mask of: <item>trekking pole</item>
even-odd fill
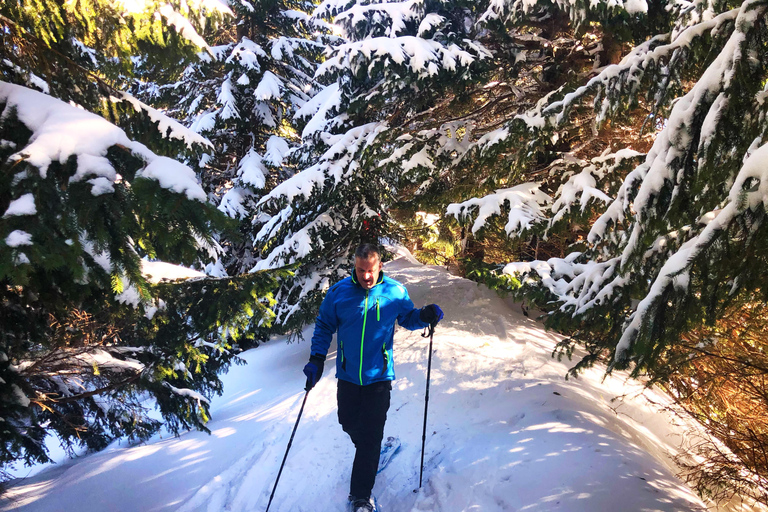
[[[298,426],[305,406],[310,389],[307,388],[297,419],[295,424],[284,456],[269,500],[266,512],[268,512],[275,494],[276,489],[282,472]]]
[[[430,377],[431,371],[431,363],[432,353],[433,337],[436,323],[429,326],[429,334],[422,333],[422,337],[429,337],[429,350],[428,363],[426,387],[425,400],[425,408],[423,429],[422,442],[421,465],[420,469],[419,488],[422,488],[422,483],[424,463],[424,456],[426,436],[427,419],[429,396]]]

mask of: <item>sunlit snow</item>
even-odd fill
[[[399,435],[404,447],[377,479],[374,491],[386,511],[443,511],[702,511],[704,505],[675,475],[676,469],[669,458],[689,436],[679,420],[650,402],[665,406],[670,400],[617,372],[603,381],[603,368],[593,368],[577,379],[563,379],[570,363],[550,358],[558,338],[486,288],[447,273],[444,269],[419,265],[407,256],[386,264],[384,272],[404,283],[417,306],[437,301],[447,314],[435,332],[423,488],[418,488],[428,342],[419,333],[398,329],[395,336],[396,375],[385,435]],[[0,510],[47,512],[130,511],[264,511],[304,394],[302,368],[309,354],[309,342],[288,344],[278,339],[242,355],[249,365],[233,367],[224,378],[225,395],[212,399],[211,435],[190,431],[177,438],[159,435],[142,445],[113,444],[106,451],[78,458],[12,484]],[[336,419],[334,366],[336,354],[333,343],[323,378],[310,394],[270,511],[279,512],[341,512],[346,499],[354,449]]]

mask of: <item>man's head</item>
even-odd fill
[[[368,243],[359,245],[355,253],[355,276],[360,285],[365,289],[370,289],[377,283],[382,267],[380,254],[378,246]]]

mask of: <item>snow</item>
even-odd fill
[[[157,157],[150,162],[145,168],[137,172],[136,176],[151,179],[158,181],[161,187],[172,190],[172,191],[185,194],[189,199],[203,202],[207,202],[207,197],[201,186],[198,184],[196,174],[188,167],[175,160],[165,157]]]
[[[267,70],[263,75],[262,79],[254,92],[254,95],[258,100],[265,101],[272,99],[280,99],[282,95],[281,91],[284,87],[282,80],[273,73]]]
[[[436,301],[447,314],[434,336],[423,488],[413,493],[418,484],[428,344],[420,333],[397,329],[395,340],[396,379],[384,436],[397,435],[403,444],[400,452],[377,478],[374,492],[387,511],[508,511],[701,511],[705,505],[678,479],[669,458],[688,437],[678,419],[651,403],[668,404],[670,399],[617,372],[603,381],[604,368],[596,367],[576,379],[564,380],[568,365],[550,357],[559,339],[484,287],[450,275],[441,268],[422,266],[406,255],[386,264],[384,272],[404,283],[417,306]],[[55,466],[26,479],[12,482],[0,510],[24,512],[155,511],[240,511],[265,509],[304,394],[302,368],[309,354],[309,342],[286,344],[281,337],[242,355],[248,366],[234,366],[224,378],[224,395],[211,399],[211,435],[188,431],[177,438],[161,434],[140,445],[114,443],[106,450]],[[341,511],[345,502],[354,448],[337,423],[333,367],[336,355],[334,342],[323,377],[310,394],[270,510],[274,512]]]
[[[141,271],[144,278],[151,283],[156,284],[163,282],[203,278],[207,277],[206,274],[179,265],[158,261],[153,261],[141,260]],[[159,304],[153,302],[151,303],[144,302],[137,288],[127,280],[124,276],[121,281],[124,290],[114,296],[118,302],[129,305],[136,308],[143,303],[146,311],[146,316],[151,319],[157,310],[164,307],[162,300]],[[109,271],[109,264],[108,260],[99,262],[107,271]],[[87,249],[89,253],[93,249]]]
[[[7,246],[12,247],[17,247],[25,245],[32,245],[32,235],[24,231],[20,230],[14,230],[6,237],[5,242]]]
[[[294,233],[286,235],[282,243],[271,252],[267,258],[258,262],[249,272],[255,272],[272,268],[278,268],[291,264],[308,255],[316,243],[322,247],[322,240],[315,234],[324,228],[329,227],[333,229],[335,223],[332,217],[326,213],[322,213],[313,220]],[[257,235],[257,239],[261,238],[263,234],[274,228],[274,224],[271,220]],[[281,216],[275,216],[275,222],[281,220]],[[290,211],[290,206],[284,210]]]
[[[91,191],[92,195],[97,196],[114,192],[113,182],[108,179],[104,177],[98,177],[87,180],[92,186]]]
[[[108,186],[110,192],[114,190],[112,185],[117,179],[117,173],[107,158],[90,154],[82,154],[78,155],[76,172],[68,179],[69,183],[73,183],[81,181],[92,176],[102,179],[108,183],[102,183],[97,189],[102,189]],[[96,195],[101,195],[96,193],[92,191]]]
[[[145,104],[134,97],[124,92],[120,92],[118,98],[112,98],[112,101],[125,101],[131,104],[134,108],[136,112],[146,112],[149,117],[153,122],[158,123],[157,129],[164,137],[181,140],[185,142],[188,148],[192,148],[195,143],[209,148],[213,148],[213,144],[206,138],[191,130],[172,118],[164,114],[156,109]]]
[[[386,64],[390,62],[407,66],[411,72],[421,78],[434,75],[442,68],[454,72],[458,63],[465,68],[477,59],[483,59],[491,56],[490,52],[479,44],[464,40],[477,53],[474,55],[454,44],[445,46],[434,40],[407,35],[396,37],[373,37],[358,41],[345,43],[332,48],[333,55],[320,65],[315,74],[317,78],[350,69],[355,74],[363,65],[367,68],[372,65],[372,61],[379,60]]]
[[[648,5],[646,0],[624,0],[624,6],[625,10],[630,14],[643,14],[648,12]]]
[[[195,120],[190,127],[190,130],[200,133],[205,132],[209,132],[213,130],[215,126],[216,120],[219,110],[215,110],[213,111],[207,111],[199,115]]]
[[[490,217],[501,214],[501,206],[508,203],[509,207],[508,221],[505,227],[505,232],[510,236],[517,232],[530,228],[532,223],[544,218],[541,206],[551,202],[551,198],[539,189],[540,183],[526,183],[505,189],[501,189],[481,198],[473,198],[463,202],[450,204],[446,209],[446,214],[454,216],[459,221],[471,215],[477,209],[477,217],[472,227],[472,233],[476,234],[485,224]]]
[[[29,144],[10,158],[16,160],[24,159],[39,169],[42,177],[46,177],[47,168],[53,160],[64,160],[72,154],[94,154],[101,157],[108,146],[129,141],[123,131],[99,117],[83,110],[72,107],[52,97],[16,85],[0,82],[0,102],[7,102],[3,116],[8,115],[9,108],[16,107],[19,120],[34,132]]]
[[[204,273],[182,266],[160,261],[152,261],[142,260],[142,275],[151,283],[156,284],[165,281],[170,281],[194,279],[208,277]]]
[[[556,195],[558,198],[552,206],[552,211],[557,212],[560,216],[564,215],[565,209],[578,202],[581,204],[581,211],[583,212],[590,200],[595,198],[607,203],[611,203],[611,198],[596,187],[596,180],[593,173],[596,170],[591,166],[585,168],[578,174],[571,176],[567,182],[562,184]],[[559,218],[557,214],[553,218],[553,222]]]
[[[432,161],[428,153],[428,149],[425,145],[420,151],[416,153],[408,160],[402,163],[402,172],[405,173],[415,168],[420,167],[432,170],[435,170],[435,166]]]
[[[223,120],[240,117],[237,107],[237,102],[234,96],[234,90],[230,78],[227,78],[222,84],[221,88],[217,97],[217,102],[223,106],[219,112],[219,117]],[[199,131],[203,131],[201,127]]]
[[[406,23],[419,17],[418,11],[423,8],[423,0],[407,0],[402,2],[388,2],[376,3],[368,5],[361,5],[355,2],[352,7],[336,16],[335,22],[346,27],[348,32],[352,32],[358,24],[366,24],[370,23],[370,18],[380,19],[386,16],[390,20],[387,24],[386,35],[393,38],[406,30]]]
[[[284,37],[280,37],[271,41],[270,54],[272,58],[278,61],[285,59],[288,60],[294,58],[294,41],[292,38]]]
[[[13,393],[13,395],[17,403],[24,407],[28,407],[30,403],[29,399],[17,384],[12,384],[11,386]]]
[[[234,47],[230,55],[226,60],[226,64],[231,64],[233,60],[238,59],[240,65],[257,72],[261,70],[258,57],[267,58],[267,55],[261,46],[247,38],[243,37],[240,43]]]
[[[115,295],[115,299],[120,303],[132,306],[133,308],[137,308],[142,302],[141,296],[137,288],[128,282],[125,278],[120,278],[123,286],[123,291]]]
[[[284,199],[289,203],[301,194],[307,199],[312,192],[314,187],[325,188],[326,178],[331,178],[332,186],[338,185],[346,175],[347,166],[353,165],[352,158],[360,148],[366,146],[374,141],[377,136],[387,128],[386,123],[377,123],[373,122],[353,128],[342,134],[327,137],[324,141],[329,147],[319,159],[319,162],[287,179],[278,185],[260,200],[259,207],[271,201]],[[261,238],[261,234],[256,237]]]
[[[417,33],[418,37],[423,37],[428,32],[434,28],[438,27],[444,22],[446,18],[438,14],[434,13],[428,13],[423,19],[420,23],[418,29]]]
[[[264,160],[274,167],[278,167],[282,166],[283,160],[290,148],[288,142],[283,138],[275,135],[271,135],[266,144],[266,151],[264,156]]]
[[[264,188],[268,171],[260,154],[252,147],[239,163],[238,174],[243,183],[250,185],[256,189],[260,189]]]
[[[183,37],[198,47],[205,49],[209,49],[210,47],[198,32],[186,16],[175,10],[173,6],[167,3],[160,6],[157,11],[167,22],[171,26]],[[232,11],[222,2],[207,0],[201,2],[191,2],[194,4],[202,3],[202,6],[212,11],[218,11],[223,14],[233,15]]]
[[[14,107],[18,117],[33,133],[28,144],[8,158],[12,161],[25,160],[38,169],[42,178],[46,178],[49,165],[55,161],[65,162],[72,155],[77,155],[78,169],[71,181],[94,177],[92,192],[97,195],[111,191],[111,186],[119,177],[105,157],[109,148],[114,146],[123,147],[140,157],[148,164],[145,168],[137,172],[137,176],[158,180],[161,186],[185,194],[191,199],[206,201],[206,196],[197,181],[195,173],[188,167],[172,159],[156,155],[141,143],[130,140],[123,130],[97,115],[69,105],[57,99],[21,86],[0,82],[0,103],[5,103],[4,117]]]
[[[250,190],[236,187],[227,191],[222,198],[220,203],[218,209],[227,215],[232,218],[241,219],[245,218],[249,213],[243,204],[246,199],[254,194]]]
[[[340,106],[341,100],[341,93],[338,86],[338,83],[334,82],[322,90],[300,108],[293,117],[299,119],[306,116],[312,116],[305,126],[302,132],[302,140],[306,140],[316,133],[322,131],[325,126],[328,113]]]
[[[164,382],[164,385],[170,389],[174,393],[178,395],[192,398],[200,402],[210,403],[209,400],[199,393],[193,390],[185,388],[177,388],[171,385],[167,382]]]
[[[169,4],[165,4],[160,7],[158,11],[166,20],[169,24],[174,27],[179,34],[200,48],[205,48],[208,46],[204,39],[200,36],[186,17],[175,11],[173,7]]]
[[[99,349],[97,349],[92,352],[87,352],[75,355],[74,359],[80,360],[85,367],[98,367],[102,369],[108,369],[114,372],[127,371],[132,373],[144,371],[144,365],[134,360],[127,360],[115,358],[109,352]]]
[[[587,21],[589,11],[600,13],[607,11],[622,9],[631,15],[648,13],[648,6],[646,0],[591,0],[587,2],[578,2],[574,0],[551,0],[545,3],[555,4],[556,8],[566,13],[577,27]],[[490,20],[513,21],[523,14],[530,14],[541,8],[541,3],[534,0],[489,0],[487,9],[480,18],[480,24],[486,23]]]
[[[493,131],[483,136],[478,140],[477,145],[484,150],[497,144],[505,139],[509,136],[509,128],[501,128]]]
[[[14,216],[31,215],[35,215],[37,212],[34,200],[34,195],[31,193],[27,193],[16,199],[11,201],[2,218],[6,218]]]

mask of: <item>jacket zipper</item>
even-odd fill
[[[382,370],[382,375],[386,374],[388,368],[389,358],[386,348],[386,340],[385,340],[382,347],[382,351],[384,362],[384,366]],[[378,297],[376,300],[377,320],[380,323],[380,302]]]
[[[363,356],[364,342],[365,328],[367,319],[368,301],[369,291],[366,291],[365,303],[364,312],[364,318],[361,338],[360,353],[360,358],[359,375],[360,385],[363,385],[362,373],[363,363]]]

